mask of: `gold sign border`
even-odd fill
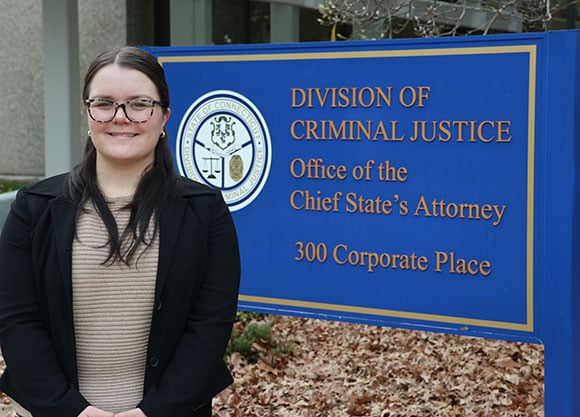
[[[271,305],[275,305],[386,317],[436,322],[466,326],[475,326],[529,332],[534,331],[534,229],[534,168],[536,75],[537,47],[534,43],[530,45],[491,46],[474,47],[397,50],[377,50],[301,53],[280,53],[213,55],[179,56],[165,56],[157,58],[161,65],[166,63],[205,62],[268,61],[289,60],[352,59],[433,56],[529,53],[528,108],[527,213],[526,226],[526,323],[515,323],[430,314],[325,303],[245,295],[239,294],[239,301]],[[469,330],[465,326],[461,330]]]

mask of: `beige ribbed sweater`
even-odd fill
[[[82,394],[92,405],[110,412],[119,412],[134,408],[142,398],[148,339],[154,300],[154,293],[159,251],[158,239],[139,257],[128,266],[123,263],[101,264],[108,257],[107,232],[92,204],[88,204],[85,211],[81,213],[77,226],[77,238],[74,242],[72,256],[73,310],[76,341],[79,387]],[[120,235],[128,222],[130,211],[123,208],[131,198],[112,199],[109,206],[116,220]]]
[[[158,261],[159,245],[158,236],[139,258],[136,266],[133,262],[129,267],[124,264],[101,265],[108,255],[108,237],[105,227],[90,202],[80,215],[77,227],[77,239],[73,242],[72,261],[73,309],[80,393],[93,405],[108,412],[120,412],[135,408],[142,397],[149,329],[154,301],[154,292]],[[122,208],[131,201],[131,197],[113,199],[109,205],[121,234],[129,219],[130,211]],[[32,417],[29,411],[14,401],[14,411],[24,417]],[[148,239],[152,234],[151,224]]]

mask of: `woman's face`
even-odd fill
[[[164,114],[160,105],[154,104],[152,116],[146,121],[141,123],[135,123],[128,119],[122,107],[118,107],[115,116],[111,121],[105,122],[94,121],[87,112],[91,139],[96,149],[97,155],[97,170],[106,166],[121,168],[140,168],[144,170],[154,161],[154,151],[169,115],[169,108]],[[99,99],[121,104],[134,99],[159,100],[159,95],[154,83],[142,72],[112,64],[101,68],[94,76],[90,84],[88,99]],[[151,110],[147,109],[147,116]]]

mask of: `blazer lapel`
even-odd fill
[[[62,278],[68,301],[72,306],[72,244],[74,235],[76,216],[76,207],[64,197],[60,196],[49,201],[49,205],[54,227],[54,233]]]
[[[160,215],[159,228],[159,237],[160,243],[158,269],[155,299],[159,299],[163,289],[171,263],[176,243],[178,239],[183,218],[187,203],[185,199],[177,197],[171,200],[169,204],[163,208]]]

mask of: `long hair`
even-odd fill
[[[77,221],[83,207],[88,203],[92,203],[103,222],[108,233],[109,255],[103,264],[121,261],[129,266],[142,242],[147,248],[153,240],[147,238],[147,232],[151,221],[153,221],[153,238],[157,235],[159,227],[159,215],[171,189],[176,182],[172,156],[167,144],[167,133],[164,128],[164,135],[160,137],[154,151],[154,162],[142,176],[132,200],[127,207],[131,212],[128,224],[124,230],[120,232],[105,198],[98,187],[96,171],[96,163],[97,153],[90,137],[88,137],[81,162],[71,170],[67,186],[67,193],[77,206]],[[88,98],[91,83],[96,73],[107,65],[114,65],[139,71],[147,76],[155,85],[159,94],[162,111],[166,113],[170,103],[169,92],[163,69],[153,56],[138,48],[132,47],[124,47],[111,50],[101,54],[90,64],[85,77],[83,91],[83,101]]]

